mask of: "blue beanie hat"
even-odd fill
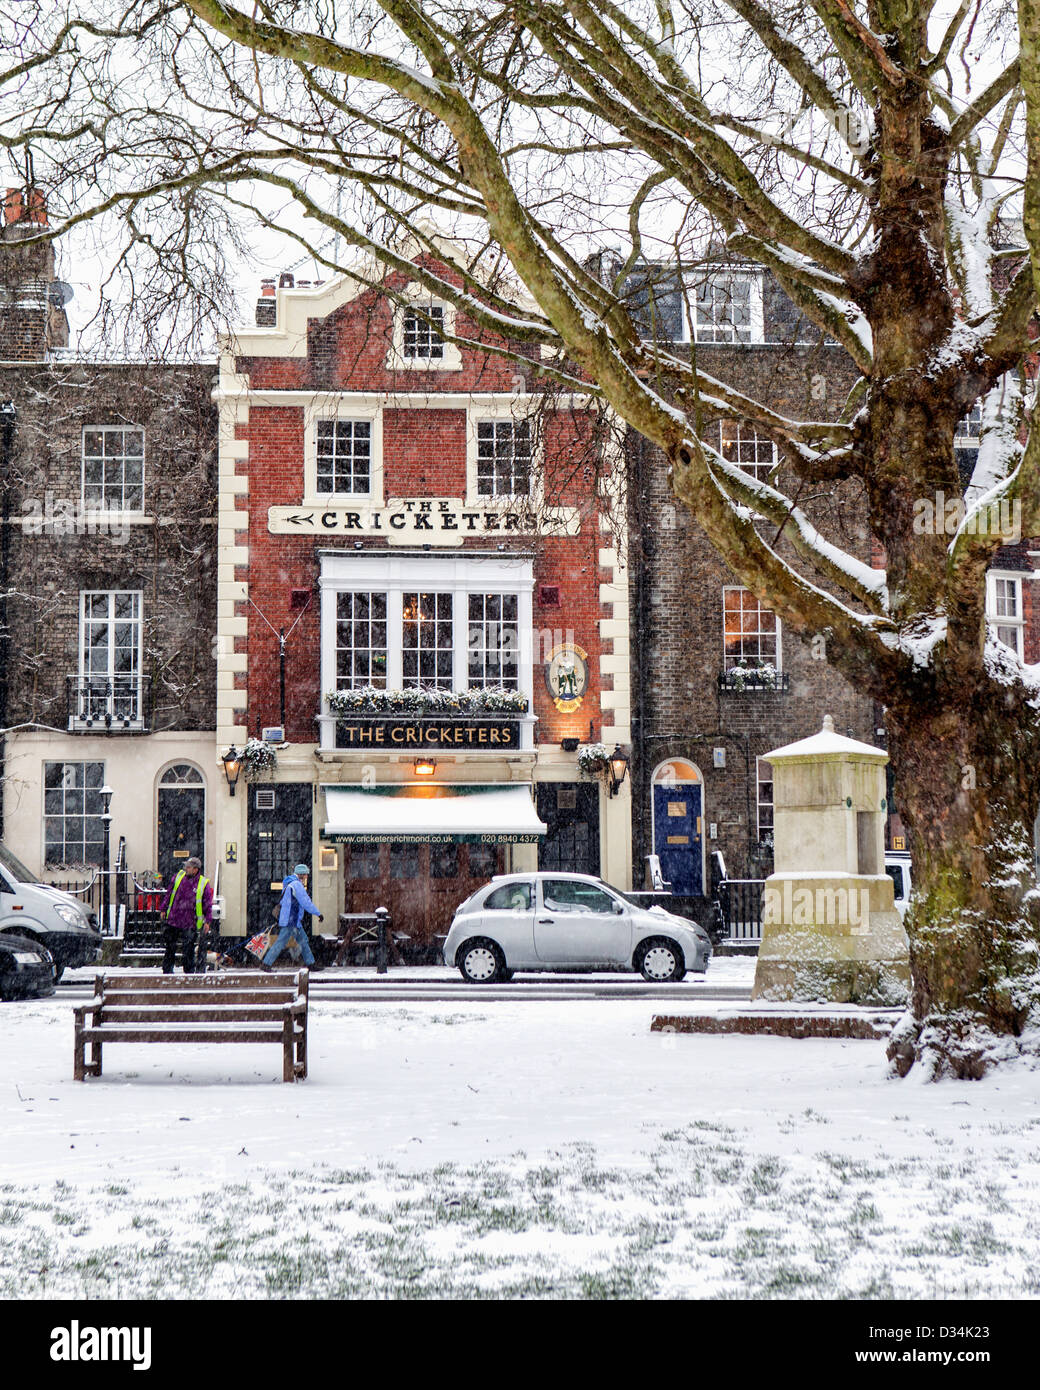
[[[309,875],[309,869],[307,865],[299,862],[294,868],[293,872],[296,876],[300,877]]]

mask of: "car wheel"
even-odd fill
[[[505,971],[505,961],[500,948],[496,943],[486,938],[473,938],[464,943],[457,954],[456,961],[463,978],[466,982],[476,984],[493,983],[498,981]]]
[[[676,942],[663,938],[656,938],[641,944],[635,959],[636,967],[648,982],[657,983],[682,980],[687,972],[682,952]]]

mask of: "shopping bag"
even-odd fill
[[[272,932],[262,932],[254,936],[247,941],[245,950],[261,959],[275,939],[276,933]]]

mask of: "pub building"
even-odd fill
[[[487,336],[418,278],[395,277],[393,297],[348,278],[298,285],[286,274],[262,287],[255,325],[226,345],[216,392],[220,417],[217,631],[217,740],[229,782],[218,806],[219,882],[230,936],[267,928],[280,880],[300,860],[311,865],[311,891],[331,936],[339,914],[391,910],[395,930],[432,952],[460,902],[493,874],[537,867],[599,874],[622,889],[632,885],[629,787],[600,755],[630,746],[628,588],[618,536],[603,515],[612,493],[588,453],[601,448],[583,398],[546,392],[530,348],[514,342],[509,359],[454,339],[487,344]],[[451,275],[444,264],[416,258],[417,274]]]

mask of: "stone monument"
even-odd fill
[[[884,827],[887,813],[885,769],[889,756],[882,750],[837,734],[828,715],[819,734],[764,755],[773,768],[774,824],[774,871],[764,886],[762,941],[757,963],[752,999],[867,1003],[875,1006],[905,1003],[909,985],[908,941],[894,902],[894,885],[884,868]]]

